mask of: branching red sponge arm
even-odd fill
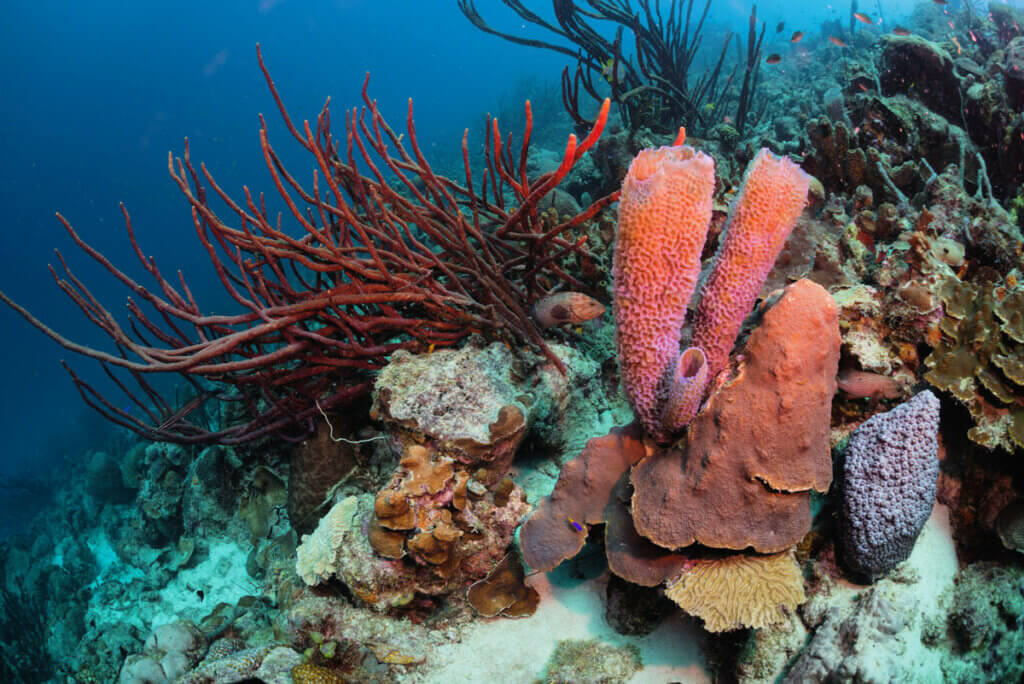
[[[709,156],[682,145],[641,151],[631,164],[622,188],[613,265],[616,342],[624,388],[638,417],[648,434],[657,437],[662,434],[662,417],[679,356],[680,336],[690,298],[696,286],[700,270],[700,259],[711,216],[715,161]]]
[[[727,366],[728,359],[745,317],[749,314],[760,290],[807,201],[810,177],[789,159],[777,157],[766,149],[761,149],[746,171],[743,185],[732,209],[727,225],[724,239],[715,257],[712,271],[702,287],[691,345],[703,349],[706,358],[708,378],[712,378]]]

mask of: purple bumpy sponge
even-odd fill
[[[873,581],[891,570],[910,555],[914,543],[930,514],[935,500],[939,470],[937,434],[939,419],[939,401],[929,390],[890,411],[873,416],[854,432],[846,449],[843,474],[840,543],[841,556],[850,570]]]

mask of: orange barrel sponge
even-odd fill
[[[731,210],[724,239],[716,254],[712,271],[702,287],[691,346],[702,348],[706,358],[708,378],[712,378],[725,368],[744,319],[750,313],[760,290],[807,201],[810,177],[788,158],[779,158],[763,147],[746,170],[742,188]]]
[[[681,329],[700,271],[700,259],[711,216],[714,181],[714,159],[688,146],[675,146],[642,150],[632,162],[622,187],[613,265],[616,342],[624,388],[638,417],[648,434],[659,438],[662,434],[662,416],[678,361]]]

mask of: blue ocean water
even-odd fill
[[[126,239],[118,202],[129,208],[141,247],[171,276],[181,267],[203,307],[219,311],[230,306],[192,229],[188,208],[167,173],[167,151],[180,154],[187,135],[195,159],[205,161],[224,188],[239,195],[245,183],[254,191],[273,190],[258,143],[259,113],[265,113],[278,151],[308,178],[310,160],[299,157],[280,120],[255,59],[257,42],[295,120],[313,119],[330,95],[338,131],[344,110],[359,103],[364,73],[372,72],[370,91],[397,129],[404,125],[407,97],[415,101],[418,132],[424,148],[454,159],[465,127],[479,144],[484,116],[529,86],[553,88],[565,59],[549,52],[519,48],[475,30],[453,2],[342,0],[231,0],[224,2],[71,2],[14,0],[0,6],[0,147],[4,150],[0,201],[6,209],[0,235],[0,288],[70,340],[114,351],[108,341],[57,288],[46,269],[58,247],[77,274],[114,314],[124,314],[125,288],[74,246],[53,214],[61,211],[84,238],[139,281],[149,285]],[[0,378],[0,474],[51,475],[64,457],[80,458],[84,449],[103,447],[114,437],[109,426],[84,405],[58,360],[66,359],[88,379],[106,387],[98,364],[62,349],[4,306],[0,318],[5,371]],[[515,31],[514,15],[498,3],[488,3],[495,26]]]

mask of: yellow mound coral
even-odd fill
[[[805,600],[801,571],[790,550],[768,556],[736,554],[714,559],[703,559],[695,561],[667,584],[666,595],[688,613],[703,619],[707,630],[713,632],[729,631],[746,627],[763,628],[780,622],[784,617],[784,611],[793,609]]]
[[[295,684],[342,684],[345,680],[333,671],[323,667],[311,664],[301,664],[293,668],[291,672],[292,678]]]

